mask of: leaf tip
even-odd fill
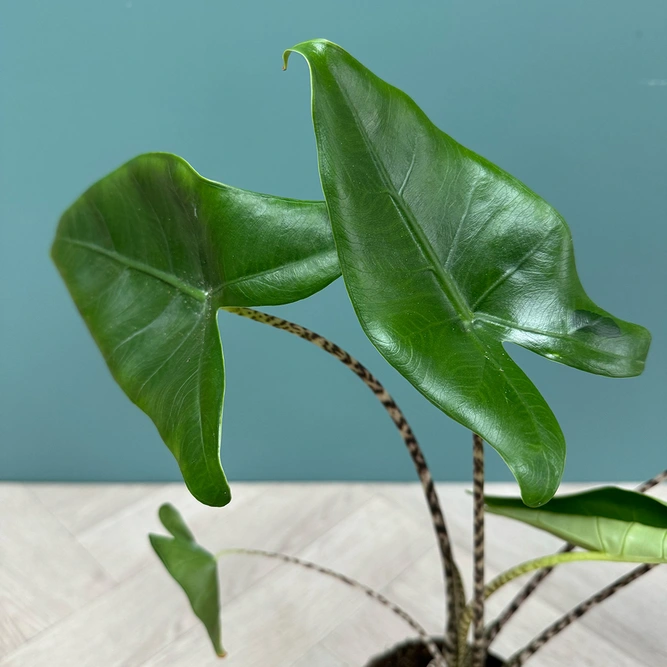
[[[231,491],[225,480],[225,484],[221,486],[212,493],[201,494],[201,495],[193,493],[193,494],[197,500],[206,505],[213,507],[223,507],[229,504],[232,499]]]
[[[290,48],[285,50],[283,54],[283,72],[287,69],[290,54],[294,52],[303,56],[310,65],[310,60],[314,55],[324,53],[325,50],[331,47],[335,47],[340,49],[340,47],[327,39],[319,38],[301,42]]]
[[[521,494],[521,499],[525,505],[531,508],[537,508],[543,506],[552,499],[555,494],[556,489],[553,490],[549,489],[545,490],[541,493],[529,491],[522,489]]]
[[[215,472],[216,478],[203,484],[197,476],[182,468],[181,469],[186,486],[192,495],[202,504],[213,507],[223,507],[230,503],[232,499],[232,493],[223,470],[218,460],[218,468]]]
[[[158,516],[162,525],[166,527],[172,517],[180,515],[178,511],[173,504],[169,503],[163,503],[158,510]]]

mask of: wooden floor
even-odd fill
[[[222,663],[215,657],[181,590],[169,577],[149,547],[146,533],[160,531],[155,510],[168,500],[181,510],[201,543],[212,551],[237,545],[286,552],[344,572],[383,592],[410,612],[435,634],[442,628],[444,616],[439,562],[426,510],[416,484],[268,484],[235,484],[233,503],[220,511],[194,502],[182,485],[96,485],[0,484],[0,667],[144,667],[225,665],[231,667],[361,667],[369,657],[411,634],[403,623],[375,602],[335,581],[297,567],[263,559],[235,556],[223,559],[220,570],[224,643],[230,656]],[[667,665],[667,567],[658,567],[565,631],[527,664],[535,667],[658,667]],[[580,563],[561,566],[498,638],[495,650],[505,657],[582,598],[629,568],[621,564]],[[555,550],[561,544],[550,536],[493,515],[487,519],[488,576],[522,560]],[[462,569],[467,575],[471,568],[471,500],[462,484],[439,486]],[[510,586],[489,601],[488,616],[499,610],[516,586]],[[491,485],[493,493],[507,491],[508,485]]]

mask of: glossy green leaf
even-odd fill
[[[222,410],[225,383],[223,358],[216,316],[219,307],[273,305],[299,300],[323,288],[340,274],[324,203],[283,199],[236,189],[200,177],[185,161],[171,154],[140,155],[92,186],[62,216],[51,254],[113,375],[128,397],[150,416],[179,465],[188,489],[203,503],[218,506],[228,503],[231,496],[219,459]]]
[[[179,512],[170,504],[164,504],[158,512],[164,527],[175,537],[171,538],[153,534],[149,535],[150,543],[169,573],[185,592],[195,614],[205,626],[216,653],[222,658],[226,653],[221,642],[220,611],[219,592],[216,557],[197,544]]]
[[[632,562],[655,563],[667,563],[667,504],[656,498],[643,494],[614,487],[604,487],[580,493],[557,497],[538,509],[530,508],[524,505],[521,499],[490,496],[485,497],[486,511],[512,518],[542,529],[585,549],[612,555],[620,560]]]
[[[285,53],[285,66],[290,50],[305,56],[311,72],[312,108],[321,177],[346,288],[364,330],[381,354],[437,407],[487,440],[501,454],[519,482],[524,500],[532,506],[549,501],[560,483],[565,457],[565,442],[558,423],[542,396],[502,347],[511,341],[554,360],[591,372],[617,377],[636,375],[642,372],[651,336],[644,328],[619,320],[594,304],[585,293],[576,274],[570,231],[558,212],[513,177],[464,147],[438,129],[406,94],[382,81],[341,48],[322,39],[299,44]]]

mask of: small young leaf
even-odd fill
[[[560,427],[543,397],[502,346],[510,341],[572,367],[616,378],[642,373],[650,339],[647,330],[614,317],[593,303],[582,288],[576,272],[570,231],[559,213],[519,181],[440,131],[407,95],[377,77],[340,47],[322,39],[298,44],[284,54],[285,64],[291,50],[304,56],[310,67],[313,115],[321,179],[346,287],[363,329],[381,354],[437,407],[487,440],[501,455],[518,480],[524,501],[539,506],[553,497],[562,476],[566,447]]]
[[[217,655],[223,658],[226,654],[221,642],[220,609],[217,564],[215,557],[196,543],[193,535],[176,509],[171,505],[163,505],[159,512],[160,519],[167,530],[173,534],[173,538],[153,534],[149,535],[150,543],[169,573],[185,592],[195,614],[205,626]]]
[[[486,511],[521,521],[549,532],[587,550],[610,554],[628,562],[667,563],[667,504],[656,498],[639,493],[614,487],[604,487],[580,493],[557,497],[538,509],[529,508],[518,498],[485,496]]]
[[[184,541],[195,542],[194,536],[185,522],[182,516],[172,504],[166,503],[161,506],[158,513],[159,519],[167,531],[174,537]]]
[[[337,257],[324,204],[278,198],[236,189],[202,178],[180,157],[163,153],[138,156],[92,186],[62,216],[51,254],[80,312],[120,387],[154,422],[179,465],[188,488],[202,503],[222,507],[232,498],[220,461],[220,436],[225,385],[224,365],[216,315],[222,306],[276,305],[305,298],[326,286],[339,275]]]

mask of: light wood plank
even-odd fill
[[[194,501],[182,485],[0,485],[0,667],[116,666],[148,667],[220,665],[178,587],[168,577],[150,549],[145,534],[161,530],[155,513],[162,502],[171,501],[183,512],[201,542],[212,549],[241,546],[281,550],[336,568],[375,586],[421,620],[430,631],[439,632],[444,624],[443,584],[430,520],[417,484],[236,484],[234,501],[224,509],[207,508]],[[373,655],[412,634],[403,622],[362,595],[318,574],[266,559],[233,557],[221,564],[225,641],[230,653],[228,667],[360,667]],[[667,568],[659,567],[560,635],[528,664],[538,667],[574,666],[654,667],[667,663],[664,610],[667,588]],[[497,651],[506,656],[587,594],[606,584],[629,565],[582,563],[562,566],[498,638]],[[490,515],[487,522],[488,576],[530,557],[554,551],[561,541],[516,522]],[[464,491],[469,485],[438,485],[464,576],[470,586],[471,556],[471,499]],[[489,600],[488,617],[498,612],[523,582],[514,582]],[[514,485],[488,485],[491,493],[515,493]],[[667,486],[657,492],[665,498]]]
[[[334,653],[330,651],[320,644],[309,650],[292,664],[292,667],[358,667],[358,664],[351,664],[344,661]]]
[[[346,619],[334,628],[321,640],[321,645],[341,658],[354,667],[360,667],[366,664],[371,657],[379,654],[414,634],[399,618],[387,610],[379,608],[367,600]],[[423,613],[419,620],[423,621],[427,618]]]
[[[205,545],[240,546],[288,551],[300,548],[311,539],[351,513],[361,504],[370,498],[373,491],[363,484],[341,490],[340,486],[326,483],[314,484],[255,483],[233,485],[233,501],[225,508],[213,508],[205,506],[195,500],[183,485],[173,484],[161,488],[139,502],[79,535],[79,540],[118,582],[153,562],[155,557],[148,544],[148,532],[163,532],[157,516],[158,507],[165,502],[171,502],[185,515],[198,540]]]
[[[154,567],[137,574],[115,588],[106,595],[80,609],[22,646],[0,661],[2,667],[114,667],[118,665],[137,665],[154,653],[157,646],[168,644],[171,640],[196,624],[196,620],[184,601],[182,592],[165,580],[165,573]]]
[[[13,484],[1,484],[0,489],[0,658],[111,588],[113,581],[94,559],[38,500],[29,489]]]
[[[62,524],[75,536],[115,515],[157,491],[164,484],[126,484],[74,483],[70,484],[42,483],[34,483],[25,485]]]
[[[0,662],[3,667],[55,665],[139,665],[185,630],[194,627],[197,632],[201,630],[177,586],[170,579],[148,546],[146,532],[156,527],[157,502],[145,517],[150,526],[131,523],[141,536],[140,563],[134,548],[128,552],[133,563],[124,580],[95,604],[80,604],[78,611],[69,614],[59,623],[54,624]],[[184,511],[194,530],[203,529],[202,542],[213,548],[235,545],[253,546],[262,538],[270,547],[299,550],[373,498],[370,491],[361,485],[341,493],[341,488],[333,485],[317,485],[317,489],[304,485],[294,485],[276,492],[276,485],[269,485],[274,492],[267,494],[264,485],[236,485],[238,496],[249,501],[231,504],[222,511],[205,508],[194,501],[195,512]],[[254,582],[278,566],[277,562],[252,559],[244,569],[234,570],[232,575],[224,578],[223,594],[229,599],[238,595]],[[127,521],[105,521],[108,545],[123,541]],[[164,497],[161,491],[160,500],[180,498],[181,485],[175,485]],[[58,589],[67,589],[67,584],[50,574]],[[219,531],[223,515],[225,530]],[[286,515],[299,522],[285,521]],[[252,497],[258,502],[254,506],[249,502]],[[214,514],[215,524],[208,520]],[[145,507],[140,502],[141,516]]]

